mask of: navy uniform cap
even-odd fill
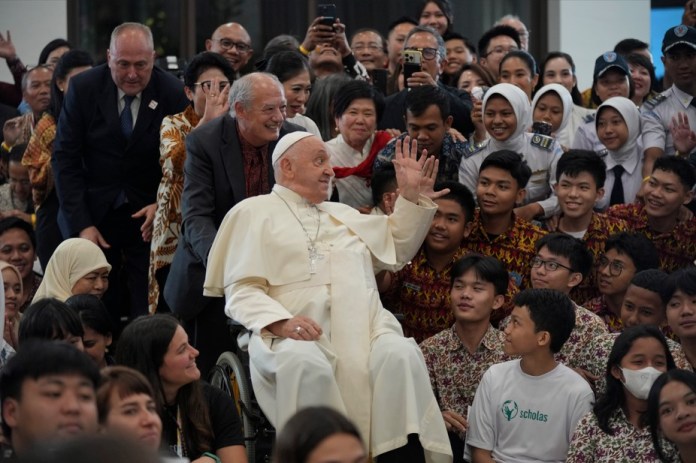
[[[600,77],[608,70],[612,68],[616,68],[621,71],[626,75],[630,75],[630,72],[628,64],[622,56],[612,51],[605,53],[597,58],[595,62],[594,74],[594,78]]]
[[[668,29],[662,41],[662,52],[665,53],[675,46],[682,45],[686,45],[696,50],[696,29],[685,25],[681,25]]]

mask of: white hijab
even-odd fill
[[[557,130],[554,133],[554,135],[562,131],[569,122],[573,108],[573,102],[572,97],[566,88],[559,84],[555,83],[551,83],[544,86],[539,89],[533,98],[531,106],[532,110],[532,115],[533,117],[534,110],[540,98],[545,94],[551,91],[556,93],[559,97],[561,101],[563,109],[563,114],[561,123]]]
[[[609,154],[619,163],[623,162],[631,156],[635,154],[638,142],[638,138],[641,134],[640,125],[640,113],[635,104],[630,99],[623,97],[611,97],[600,105],[597,110],[595,122],[596,127],[603,108],[610,107],[616,110],[622,117],[628,128],[628,138],[625,144],[619,150],[615,151],[609,150]]]
[[[507,83],[501,83],[490,88],[485,94],[482,105],[482,114],[485,114],[487,102],[492,96],[497,95],[501,96],[507,100],[515,113],[517,124],[515,131],[507,140],[499,141],[491,136],[489,143],[491,152],[506,149],[515,151],[519,153],[523,153],[526,145],[526,139],[524,135],[531,126],[532,122],[532,116],[531,107],[527,95],[517,86]]]

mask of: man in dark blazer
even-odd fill
[[[214,364],[220,353],[229,349],[233,340],[229,333],[224,307],[225,299],[203,297],[203,286],[208,255],[219,226],[227,212],[237,203],[248,197],[269,193],[274,183],[271,156],[277,140],[287,133],[304,129],[284,121],[286,101],[282,85],[275,76],[263,73],[251,73],[235,81],[230,91],[230,113],[213,120],[191,132],[186,139],[187,154],[184,169],[184,188],[181,202],[183,221],[180,237],[164,290],[164,297],[171,310],[183,320],[189,336],[189,342],[201,352],[196,362],[204,375]]]
[[[404,44],[404,50],[413,50],[420,51],[422,58],[420,71],[416,72],[405,82],[403,90],[388,97],[385,102],[385,108],[378,125],[378,129],[386,129],[395,128],[403,132],[407,130],[404,115],[406,111],[406,96],[409,90],[407,86],[416,87],[425,85],[436,86],[444,90],[449,98],[450,106],[450,114],[444,116],[453,116],[452,126],[467,138],[475,129],[471,117],[472,101],[467,93],[446,85],[439,79],[447,62],[446,58],[444,41],[437,31],[428,26],[421,25],[413,28],[408,34]]]
[[[64,238],[77,236],[88,239],[101,246],[112,266],[109,282],[110,287],[103,299],[115,320],[122,315],[136,316],[147,313],[149,243],[156,204],[156,193],[162,174],[159,162],[159,132],[163,116],[179,113],[189,104],[180,81],[171,75],[154,66],[155,55],[152,35],[149,27],[136,23],[124,23],[114,29],[107,55],[108,63],[89,70],[72,79],[58,123],[52,164],[60,207],[58,221]],[[127,290],[123,288],[122,281],[127,283]],[[120,313],[129,307],[131,312]]]

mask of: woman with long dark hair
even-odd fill
[[[658,461],[647,425],[646,416],[648,393],[652,384],[660,374],[676,367],[664,336],[656,326],[639,325],[627,329],[616,339],[608,359],[606,371],[606,391],[598,397],[592,411],[579,422],[573,435],[568,453],[567,462],[576,463],[615,461],[625,461],[627,455],[633,461],[645,462]]]
[[[688,370],[674,369],[663,374],[656,380],[651,389],[648,399],[647,419],[654,447],[660,460],[664,462],[675,461],[669,458],[672,448],[666,448],[665,439],[677,447],[680,462],[691,463],[696,461],[696,373]]]
[[[316,463],[320,462],[361,463],[367,463],[367,455],[359,432],[354,424],[340,413],[328,407],[308,407],[297,412],[286,424],[278,436],[274,450],[273,463]]]
[[[136,319],[125,328],[121,335],[115,363],[136,369],[146,376],[152,385],[163,425],[162,444],[179,457],[186,457],[194,463],[247,463],[237,408],[231,398],[216,388],[200,380],[200,371],[196,364],[197,350],[189,344],[186,332],[176,319],[168,315],[157,314],[150,316],[142,316]]]

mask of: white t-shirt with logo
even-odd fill
[[[540,376],[530,376],[522,371],[519,359],[491,366],[484,375],[477,389],[469,418],[469,429],[467,433],[467,445],[492,451],[492,457],[497,462],[564,462],[572,435],[578,422],[592,407],[594,396],[589,384],[578,374],[563,364],[559,364],[552,371]]]

